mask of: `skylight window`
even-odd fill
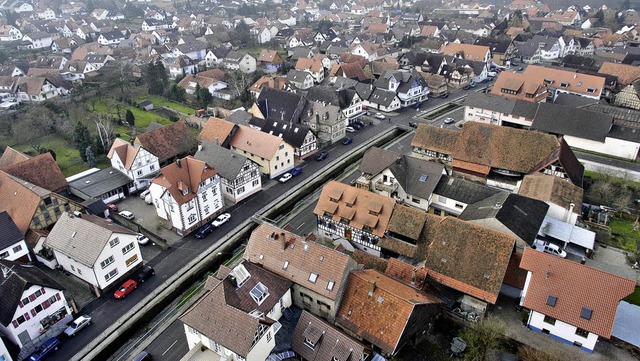
[[[593,312],[592,309],[584,307],[582,307],[580,315],[581,318],[588,320],[590,320]]]
[[[285,261],[283,265],[283,270],[286,270],[288,268],[289,262],[290,261]]]
[[[317,281],[318,275],[317,273],[311,272],[309,277],[308,280],[313,283],[315,283]]]
[[[429,176],[424,174],[420,176],[419,181],[422,182],[426,182],[426,181],[428,177]]]
[[[555,307],[557,301],[557,297],[552,295],[549,295],[546,302],[546,305],[553,307]]]
[[[332,291],[334,287],[335,283],[334,281],[329,281],[326,288],[328,291]]]
[[[250,292],[251,295],[255,302],[259,305],[268,297],[269,293],[268,288],[261,283],[259,282]]]

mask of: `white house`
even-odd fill
[[[0,26],[0,42],[7,42],[12,41],[21,40],[23,36],[22,32],[17,28],[11,25],[4,25]]]
[[[202,141],[198,151],[194,157],[209,164],[217,170],[221,180],[221,186],[225,199],[232,203],[236,203],[261,190],[262,186],[259,166],[254,162],[226,148],[207,141]],[[202,132],[205,132],[209,122],[206,122]]]
[[[53,42],[53,38],[50,34],[43,32],[38,32],[34,33],[30,33],[23,36],[22,41],[30,43],[27,47],[29,49],[39,49],[52,47],[51,46]]]
[[[63,291],[64,287],[48,276],[38,268],[31,265],[25,265],[5,260],[0,260],[0,293],[2,297],[2,307],[0,307],[0,332],[24,351],[22,355],[26,356],[38,346],[38,342],[57,335],[66,327],[66,323],[72,319],[71,312]],[[0,360],[3,354],[0,350]]]
[[[125,40],[125,36],[119,31],[110,31],[112,32],[107,32],[103,33],[98,36],[97,42],[102,45],[116,45]]]
[[[195,230],[216,216],[224,207],[220,178],[217,171],[204,162],[189,156],[163,167],[153,181],[149,188],[158,217],[169,221],[172,227],[179,235],[185,235]]]
[[[58,264],[66,270],[89,284],[97,295],[119,281],[143,262],[139,246],[136,239],[137,234],[119,225],[99,217],[84,214],[78,216],[65,212],[60,215],[58,220],[49,234],[45,242],[45,247],[51,249]]]
[[[0,359],[7,361],[13,361],[13,360],[6,347],[4,340],[1,337],[0,339]]]
[[[226,56],[222,62],[222,66],[228,69],[233,70],[238,70],[244,73],[252,73],[256,71],[257,62],[256,58],[248,54],[236,51],[232,51]]]
[[[282,326],[278,321],[286,309],[292,305],[291,286],[292,282],[247,261],[243,262],[232,269],[222,266],[216,277],[209,277],[205,286],[207,293],[190,309],[180,319],[184,324],[188,347],[201,355],[203,351],[212,353],[207,359],[222,359],[238,361],[262,361],[268,358],[275,345],[275,336]]]
[[[160,169],[159,161],[157,157],[149,152],[140,145],[134,145],[119,138],[116,138],[113,143],[107,155],[111,162],[112,167],[120,171],[132,180],[134,188],[130,190],[131,192],[142,189],[146,189],[150,184],[154,176]]]
[[[258,31],[256,35],[258,43],[263,44],[268,42],[271,41],[271,32],[268,27],[263,27]]]
[[[50,7],[49,6],[45,6],[38,10],[36,10],[36,14],[39,19],[46,20],[53,20],[56,18],[56,14],[54,10]]]
[[[557,256],[535,250],[526,247],[519,267],[528,271],[522,294],[520,304],[530,310],[529,316],[526,323],[528,328],[549,335],[556,340],[579,347],[584,351],[592,352],[599,337],[610,339],[618,304],[621,300],[634,292],[636,285],[635,281],[592,268]]]
[[[24,262],[28,262],[32,261],[27,244],[24,236],[14,222],[11,217],[5,210],[0,213],[0,229],[3,229],[0,233],[0,259],[4,259],[12,261]]]

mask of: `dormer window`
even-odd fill
[[[249,273],[243,265],[239,265],[235,268],[234,268],[233,272],[236,278],[237,286],[238,288],[242,286],[250,277]]]
[[[561,87],[566,88],[570,85],[568,82],[561,82],[560,85]]]
[[[594,93],[598,90],[596,88],[592,87],[588,87],[587,90],[588,93]]]
[[[260,282],[250,291],[250,293],[255,302],[259,305],[268,297],[269,293],[268,288],[265,286]]]
[[[188,186],[186,189],[185,187],[182,191],[182,195],[185,196],[189,193]]]

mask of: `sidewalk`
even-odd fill
[[[637,361],[628,351],[619,348],[602,338],[599,340],[593,353],[588,353],[572,346],[553,339],[546,335],[529,329],[523,324],[519,313],[515,310],[515,300],[501,295],[492,313],[495,316],[503,320],[507,326],[506,335],[514,340],[532,347],[538,350],[542,350],[563,360],[607,361],[613,360],[624,361]]]

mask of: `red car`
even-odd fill
[[[131,279],[129,279],[121,285],[119,289],[114,293],[114,298],[119,299],[123,298],[137,288],[137,282]]]

